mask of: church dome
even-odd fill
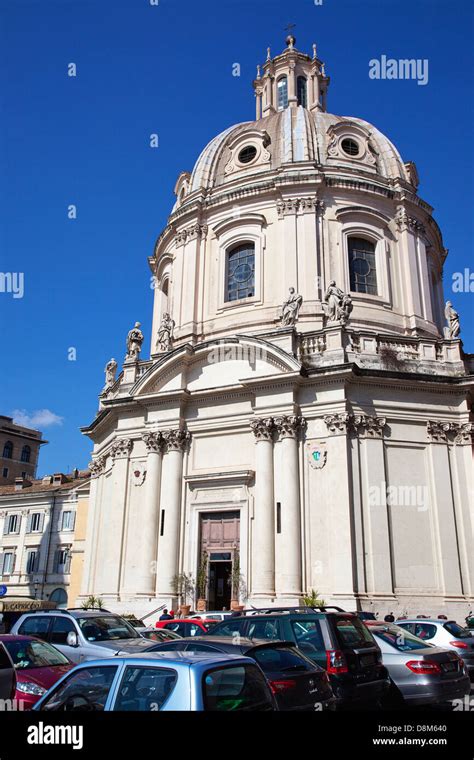
[[[371,124],[359,118],[338,116],[320,111],[312,112],[300,105],[293,109],[286,109],[255,121],[242,123],[229,127],[211,140],[201,153],[191,174],[188,191],[188,197],[199,191],[208,191],[234,181],[264,170],[271,172],[306,162],[327,169],[331,167],[359,172],[369,172],[390,180],[409,180],[407,170],[398,151],[390,140]],[[243,156],[243,162],[238,159]]]

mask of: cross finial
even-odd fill
[[[286,28],[285,27],[285,31],[288,31],[288,35],[286,39],[286,42],[289,48],[292,49],[296,43],[296,39],[293,33],[293,29],[295,28],[295,24],[288,24]]]

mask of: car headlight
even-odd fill
[[[16,687],[18,691],[28,694],[39,696],[41,696],[46,693],[46,689],[33,682],[28,682],[18,681]]]

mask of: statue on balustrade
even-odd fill
[[[460,320],[458,312],[453,308],[451,301],[447,300],[445,308],[445,317],[449,326],[445,328],[445,337],[450,339],[454,339],[458,337],[461,331],[460,324]]]
[[[289,295],[287,299],[283,304],[281,314],[281,322],[282,326],[294,326],[297,322],[300,309],[303,301],[303,297],[295,292],[295,287],[289,287]]]
[[[162,320],[158,330],[157,342],[156,347],[158,351],[163,352],[169,351],[172,347],[173,337],[173,332],[175,325],[175,321],[171,318],[169,313],[165,313],[162,318]]]
[[[131,360],[138,361],[142,345],[144,338],[143,334],[140,329],[140,322],[136,322],[134,328],[131,329],[128,334],[126,343],[127,347],[127,353],[125,359],[129,361]]]

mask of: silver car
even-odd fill
[[[76,667],[52,687],[35,705],[34,710],[45,711],[87,712],[96,711],[273,711],[278,709],[275,699],[262,672],[253,660],[243,656],[165,652],[152,654],[93,661]]]
[[[30,635],[52,644],[73,662],[79,663],[93,659],[111,657],[119,654],[132,654],[146,651],[152,643],[138,633],[132,625],[118,615],[104,610],[65,610],[53,609],[23,614],[12,627],[11,634]]]
[[[454,651],[428,644],[405,629],[393,624],[369,623],[368,626],[381,650],[383,663],[389,672],[391,688],[385,700],[385,706],[410,705],[423,705],[447,703],[455,699],[463,699],[470,691],[470,680],[463,661]]]
[[[428,618],[422,619],[409,619],[397,620],[396,624],[423,640],[425,642],[436,646],[449,649],[457,653],[464,661],[472,683],[474,680],[474,639],[470,634],[469,630],[452,620],[432,619]]]

